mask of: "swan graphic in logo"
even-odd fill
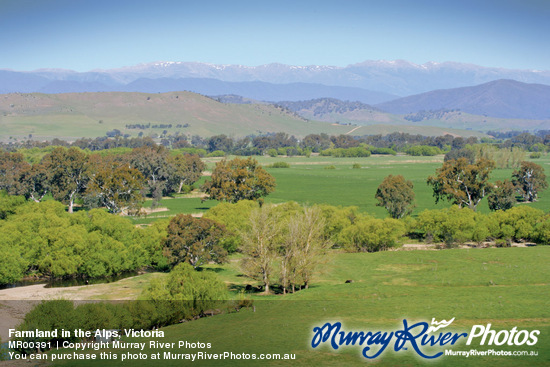
[[[439,322],[436,321],[435,318],[432,318],[431,326],[428,328],[426,333],[436,332],[437,331],[450,325],[455,319],[454,316],[450,321],[442,320]]]

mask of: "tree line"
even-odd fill
[[[12,195],[22,195],[26,198],[36,202],[42,201],[46,195],[50,195],[55,199],[68,205],[69,212],[73,212],[76,200],[80,199],[88,208],[105,207],[112,213],[128,212],[137,213],[145,196],[152,197],[157,204],[162,196],[181,191],[197,182],[206,166],[197,155],[183,154],[173,154],[161,145],[139,147],[121,154],[104,155],[90,154],[76,147],[56,147],[35,163],[28,163],[22,153],[0,152],[0,189]]]
[[[228,154],[241,155],[246,156],[267,154],[268,150],[284,151],[284,155],[305,155],[309,152],[317,153],[327,149],[352,148],[363,146],[369,146],[372,153],[374,148],[387,148],[397,152],[407,153],[412,148],[418,146],[432,147],[444,152],[461,149],[468,145],[472,146],[479,143],[486,143],[498,148],[519,148],[533,152],[546,152],[550,146],[550,133],[546,130],[542,130],[533,134],[526,132],[518,134],[500,134],[496,132],[491,132],[497,137],[480,139],[473,137],[466,138],[447,135],[435,137],[396,132],[385,135],[354,136],[344,135],[310,134],[300,139],[282,132],[248,136],[241,138],[234,138],[221,134],[205,138],[197,135],[191,136],[179,133],[172,134],[166,133],[156,140],[149,136],[129,137],[115,132],[111,137],[82,138],[70,143],[56,138],[51,141],[42,142],[34,140],[19,142],[0,143],[0,148],[6,151],[14,151],[21,148],[27,148],[53,146],[77,147],[93,151],[123,147],[134,148],[159,144],[171,149],[192,148],[204,151],[204,155],[217,151],[222,151]],[[421,154],[423,150],[411,150],[415,156]]]

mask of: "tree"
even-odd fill
[[[87,194],[98,199],[99,203],[104,206],[112,213],[119,213],[126,211],[129,213],[135,213],[139,211],[143,198],[141,191],[145,185],[145,180],[139,171],[124,164],[108,157],[103,158],[97,155],[90,158],[91,164],[90,163],[89,180]]]
[[[519,169],[513,172],[512,177],[512,181],[516,186],[518,191],[523,197],[525,201],[532,202],[537,201],[538,193],[548,187],[548,183],[546,181],[546,177],[544,173],[544,169],[538,164],[532,162],[522,161]]]
[[[251,200],[256,200],[267,195],[275,189],[275,179],[261,167],[256,160],[251,158],[245,159],[236,158],[232,160],[223,160],[217,163],[212,174],[211,180],[206,182],[202,188],[209,196],[209,199],[212,199],[234,203],[244,199]]]
[[[21,174],[30,170],[30,165],[25,160],[22,154],[18,153],[0,152],[0,190],[6,190],[6,192],[12,195],[18,195],[23,194],[24,189],[21,180]]]
[[[220,134],[220,135],[213,136],[208,139],[208,144],[207,149],[209,152],[213,152],[218,150],[221,151],[228,153],[232,151],[233,147],[233,140],[225,135],[224,134]]]
[[[488,196],[488,201],[489,209],[493,211],[500,210],[507,210],[513,207],[516,201],[515,193],[516,189],[515,185],[509,180],[505,180],[503,181],[496,181],[491,193]]]
[[[472,164],[475,163],[476,155],[474,149],[464,148],[462,149],[454,149],[445,154],[444,159],[445,162],[452,160],[456,160],[460,158],[466,158],[468,162],[468,163]]]
[[[414,206],[415,195],[413,189],[413,185],[412,181],[406,181],[402,175],[392,176],[394,175],[388,175],[379,186],[375,195],[375,197],[379,202],[375,205],[385,207],[393,219],[398,219],[411,213]]]
[[[172,265],[176,265],[185,262],[197,268],[211,261],[218,263],[222,263],[226,260],[227,252],[222,245],[222,240],[226,232],[225,226],[207,218],[194,218],[190,215],[185,215],[181,214],[171,219],[167,229],[167,236],[163,243],[164,245],[164,254]]]
[[[68,212],[72,214],[75,200],[82,192],[83,194],[87,181],[87,176],[85,175],[88,165],[88,159],[86,154],[78,148],[72,147],[68,149],[62,147],[58,147],[44,157],[42,161],[49,175],[49,180],[52,194],[54,198],[68,204]]]
[[[174,173],[171,179],[177,187],[177,191],[174,187],[174,191],[180,193],[184,185],[191,186],[201,178],[203,172],[206,167],[198,155],[194,154],[184,154],[171,157],[171,162],[174,167]]]
[[[319,207],[313,208],[305,208],[303,213],[298,213],[291,218],[288,225],[288,231],[282,244],[281,275],[281,281],[285,294],[288,287],[291,286],[294,293],[295,285],[302,285],[307,289],[309,286],[314,269],[320,262],[328,244],[324,236],[325,220]]]
[[[489,193],[491,186],[488,181],[490,172],[494,169],[495,165],[493,161],[487,160],[482,158],[474,164],[469,164],[466,158],[461,158],[454,160],[445,161],[442,167],[436,170],[436,176],[430,176],[427,180],[427,184],[433,187],[433,195],[436,200],[436,204],[440,200],[445,199],[450,201],[460,207],[467,206],[474,211],[481,200]]]
[[[173,168],[170,162],[170,152],[164,147],[160,145],[152,147],[144,146],[133,150],[129,156],[129,162],[131,166],[139,171],[147,181],[146,189],[148,194],[153,198],[153,203],[152,207],[155,207],[160,201],[163,195],[166,191],[168,181],[173,173]]]
[[[44,163],[36,163],[26,169],[22,170],[20,174],[21,192],[25,197],[39,203],[51,189],[50,182],[48,176],[48,170]]]
[[[279,240],[282,233],[282,224],[280,220],[280,213],[274,210],[274,207],[270,205],[265,205],[260,208],[256,208],[251,214],[249,218],[250,222],[250,229],[242,233],[243,243],[241,250],[244,256],[241,262],[241,266],[243,271],[246,275],[263,283],[265,294],[270,293],[270,285],[274,270],[274,263],[278,256],[278,250]]]

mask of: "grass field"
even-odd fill
[[[291,168],[267,168],[267,171],[275,177],[277,186],[275,191],[265,198],[266,202],[277,203],[292,201],[310,205],[324,203],[332,205],[356,206],[362,211],[380,218],[387,217],[385,208],[375,206],[377,202],[374,196],[378,186],[386,176],[400,174],[413,182],[417,205],[412,215],[414,216],[426,209],[435,209],[449,207],[450,203],[446,201],[436,204],[432,194],[432,188],[426,184],[427,177],[434,174],[443,162],[443,156],[426,157],[375,155],[367,158],[339,158],[315,156],[309,157],[255,157],[262,165],[267,166],[275,162],[283,161],[290,164]],[[161,207],[167,207],[167,211],[152,214],[148,218],[136,219],[135,223],[149,223],[157,217],[165,218],[180,213],[196,213],[203,212],[217,204],[216,200],[201,202],[200,198],[179,198],[175,199],[166,199],[161,202]],[[550,189],[540,194],[539,202],[524,204],[547,211],[550,209]],[[491,181],[502,180],[511,177],[513,169],[495,169],[491,175]],[[546,154],[541,159],[532,160],[544,167],[550,183],[550,155]],[[488,213],[489,209],[485,198],[477,209],[483,213]],[[208,170],[213,169],[215,161],[219,159],[208,159]],[[353,163],[360,163],[361,169],[352,169]],[[203,177],[197,187],[208,177]],[[336,169],[326,169],[333,165]]]
[[[320,326],[329,321],[340,321],[346,330],[369,331],[402,329],[403,318],[413,322],[456,318],[449,331],[469,333],[473,325],[491,323],[494,330],[509,330],[516,326],[520,330],[541,330],[538,345],[532,347],[494,346],[465,345],[464,341],[452,347],[452,350],[487,349],[539,351],[539,357],[442,357],[429,364],[445,366],[481,365],[488,366],[550,365],[550,269],[547,265],[550,260],[550,247],[540,246],[532,248],[469,249],[430,251],[406,251],[354,254],[332,252],[318,272],[311,288],[290,295],[269,296],[251,295],[255,300],[255,311],[246,308],[239,312],[215,316],[164,328],[166,334],[163,342],[189,341],[211,343],[213,347],[206,352],[263,353],[296,353],[297,361],[264,361],[261,365],[276,366],[301,366],[364,365],[365,359],[361,357],[359,347],[344,347],[337,352],[325,346],[313,350],[310,346],[313,327]],[[418,357],[411,350],[396,352],[387,351],[372,363],[383,366],[408,366],[425,365],[427,361]],[[211,267],[232,287],[249,282],[240,275],[236,260],[222,266]],[[217,365],[258,365],[260,364],[226,360]],[[135,364],[155,366],[158,362],[148,359]],[[188,353],[200,350],[174,349],[173,353]],[[163,365],[179,365],[182,361],[162,361]],[[193,363],[200,365],[216,365],[208,360]],[[147,348],[146,354],[165,351]],[[101,362],[105,365],[121,365],[117,363]],[[348,279],[355,280],[350,284],[343,283]],[[148,339],[132,339],[142,342]]]

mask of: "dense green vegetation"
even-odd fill
[[[136,228],[128,219],[110,214],[100,209],[94,209],[88,212],[84,211],[68,214],[63,204],[50,200],[41,203],[29,202],[19,202],[16,208],[13,204],[13,200],[3,195],[0,200],[4,212],[8,214],[5,219],[0,221],[0,230],[3,239],[0,244],[4,259],[0,267],[0,283],[8,283],[16,281],[25,276],[48,277],[55,278],[72,276],[99,277],[112,275],[149,266],[166,266],[166,260],[162,255],[161,240],[165,235],[165,225],[158,224],[144,229]]]

